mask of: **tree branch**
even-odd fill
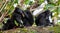
[[[6,1],[2,8],[0,9],[0,13],[1,12],[8,2],[9,1]]]
[[[0,18],[0,22],[3,22],[4,18],[8,13],[10,9],[8,10],[6,10],[2,15]],[[10,7],[11,8],[14,3],[14,1]]]
[[[3,22],[4,17],[7,15],[8,11],[7,12],[5,11],[0,18],[0,22]]]

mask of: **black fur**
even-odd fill
[[[33,16],[29,10],[26,10],[24,11],[16,7],[13,13],[12,12],[12,17],[6,21],[8,22],[6,23],[3,22],[4,26],[3,26],[2,30],[6,30],[13,29],[15,26],[17,27],[21,27],[22,29],[24,26],[32,26],[34,22]],[[18,26],[17,26],[16,26],[15,22],[15,20],[18,24]],[[22,25],[23,26],[21,26],[21,25]]]
[[[14,23],[14,21],[10,19],[9,20],[8,18],[7,23],[4,23],[3,21],[4,27],[3,25],[2,30],[6,30],[13,29],[14,26],[16,26]]]
[[[50,10],[46,10],[46,11],[42,13],[37,16],[35,22],[37,26],[48,26],[50,24],[49,17],[50,15],[52,18],[52,12],[51,14]]]
[[[7,30],[12,29],[16,26],[15,21],[17,21],[18,25],[18,27],[24,27],[19,25],[23,25],[23,23],[21,23],[21,21],[23,18],[22,13],[24,12],[22,10],[16,7],[13,13],[12,12],[12,17],[6,21],[8,22],[6,23],[3,22],[4,26],[3,24],[2,30]]]
[[[24,13],[25,16],[23,21],[25,22],[23,23],[25,27],[26,26],[32,26],[34,22],[33,16],[31,12],[29,10],[25,10],[25,15]]]

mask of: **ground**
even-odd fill
[[[0,31],[0,33],[60,33],[60,26],[58,25],[57,25],[53,27],[52,26],[44,27],[39,27],[35,26],[29,27],[19,28],[8,30],[4,31]]]
[[[50,27],[39,27],[33,26],[35,27],[31,27],[19,28],[13,29],[5,31],[1,31],[0,33],[50,33],[50,32],[54,33],[54,30],[50,30]]]

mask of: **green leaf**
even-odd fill
[[[39,4],[43,3],[45,1],[43,0],[39,0]]]
[[[60,14],[60,6],[58,9],[58,13]]]
[[[18,0],[15,0],[14,3],[18,3]]]
[[[12,12],[14,8],[13,6],[12,6],[9,11],[8,14],[10,15],[14,12]]]
[[[24,4],[27,4],[25,5],[29,4],[30,0],[25,0]]]
[[[18,23],[15,21],[16,26],[18,26]]]
[[[56,6],[53,4],[47,4],[45,8],[46,9],[52,8]]]
[[[2,0],[0,0],[1,3]]]
[[[31,1],[30,0],[29,5],[32,5],[34,3]]]

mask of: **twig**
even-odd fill
[[[0,12],[1,12],[7,3],[9,1],[5,2],[5,3],[1,9],[0,8]]]
[[[8,12],[5,12],[5,14],[4,12],[0,18],[0,22],[3,22],[4,17],[5,17]]]
[[[0,18],[0,22],[3,22],[4,18],[7,14],[9,10],[8,10],[4,12]],[[12,6],[11,4],[10,9]],[[14,4],[14,3],[15,2],[11,3]]]

